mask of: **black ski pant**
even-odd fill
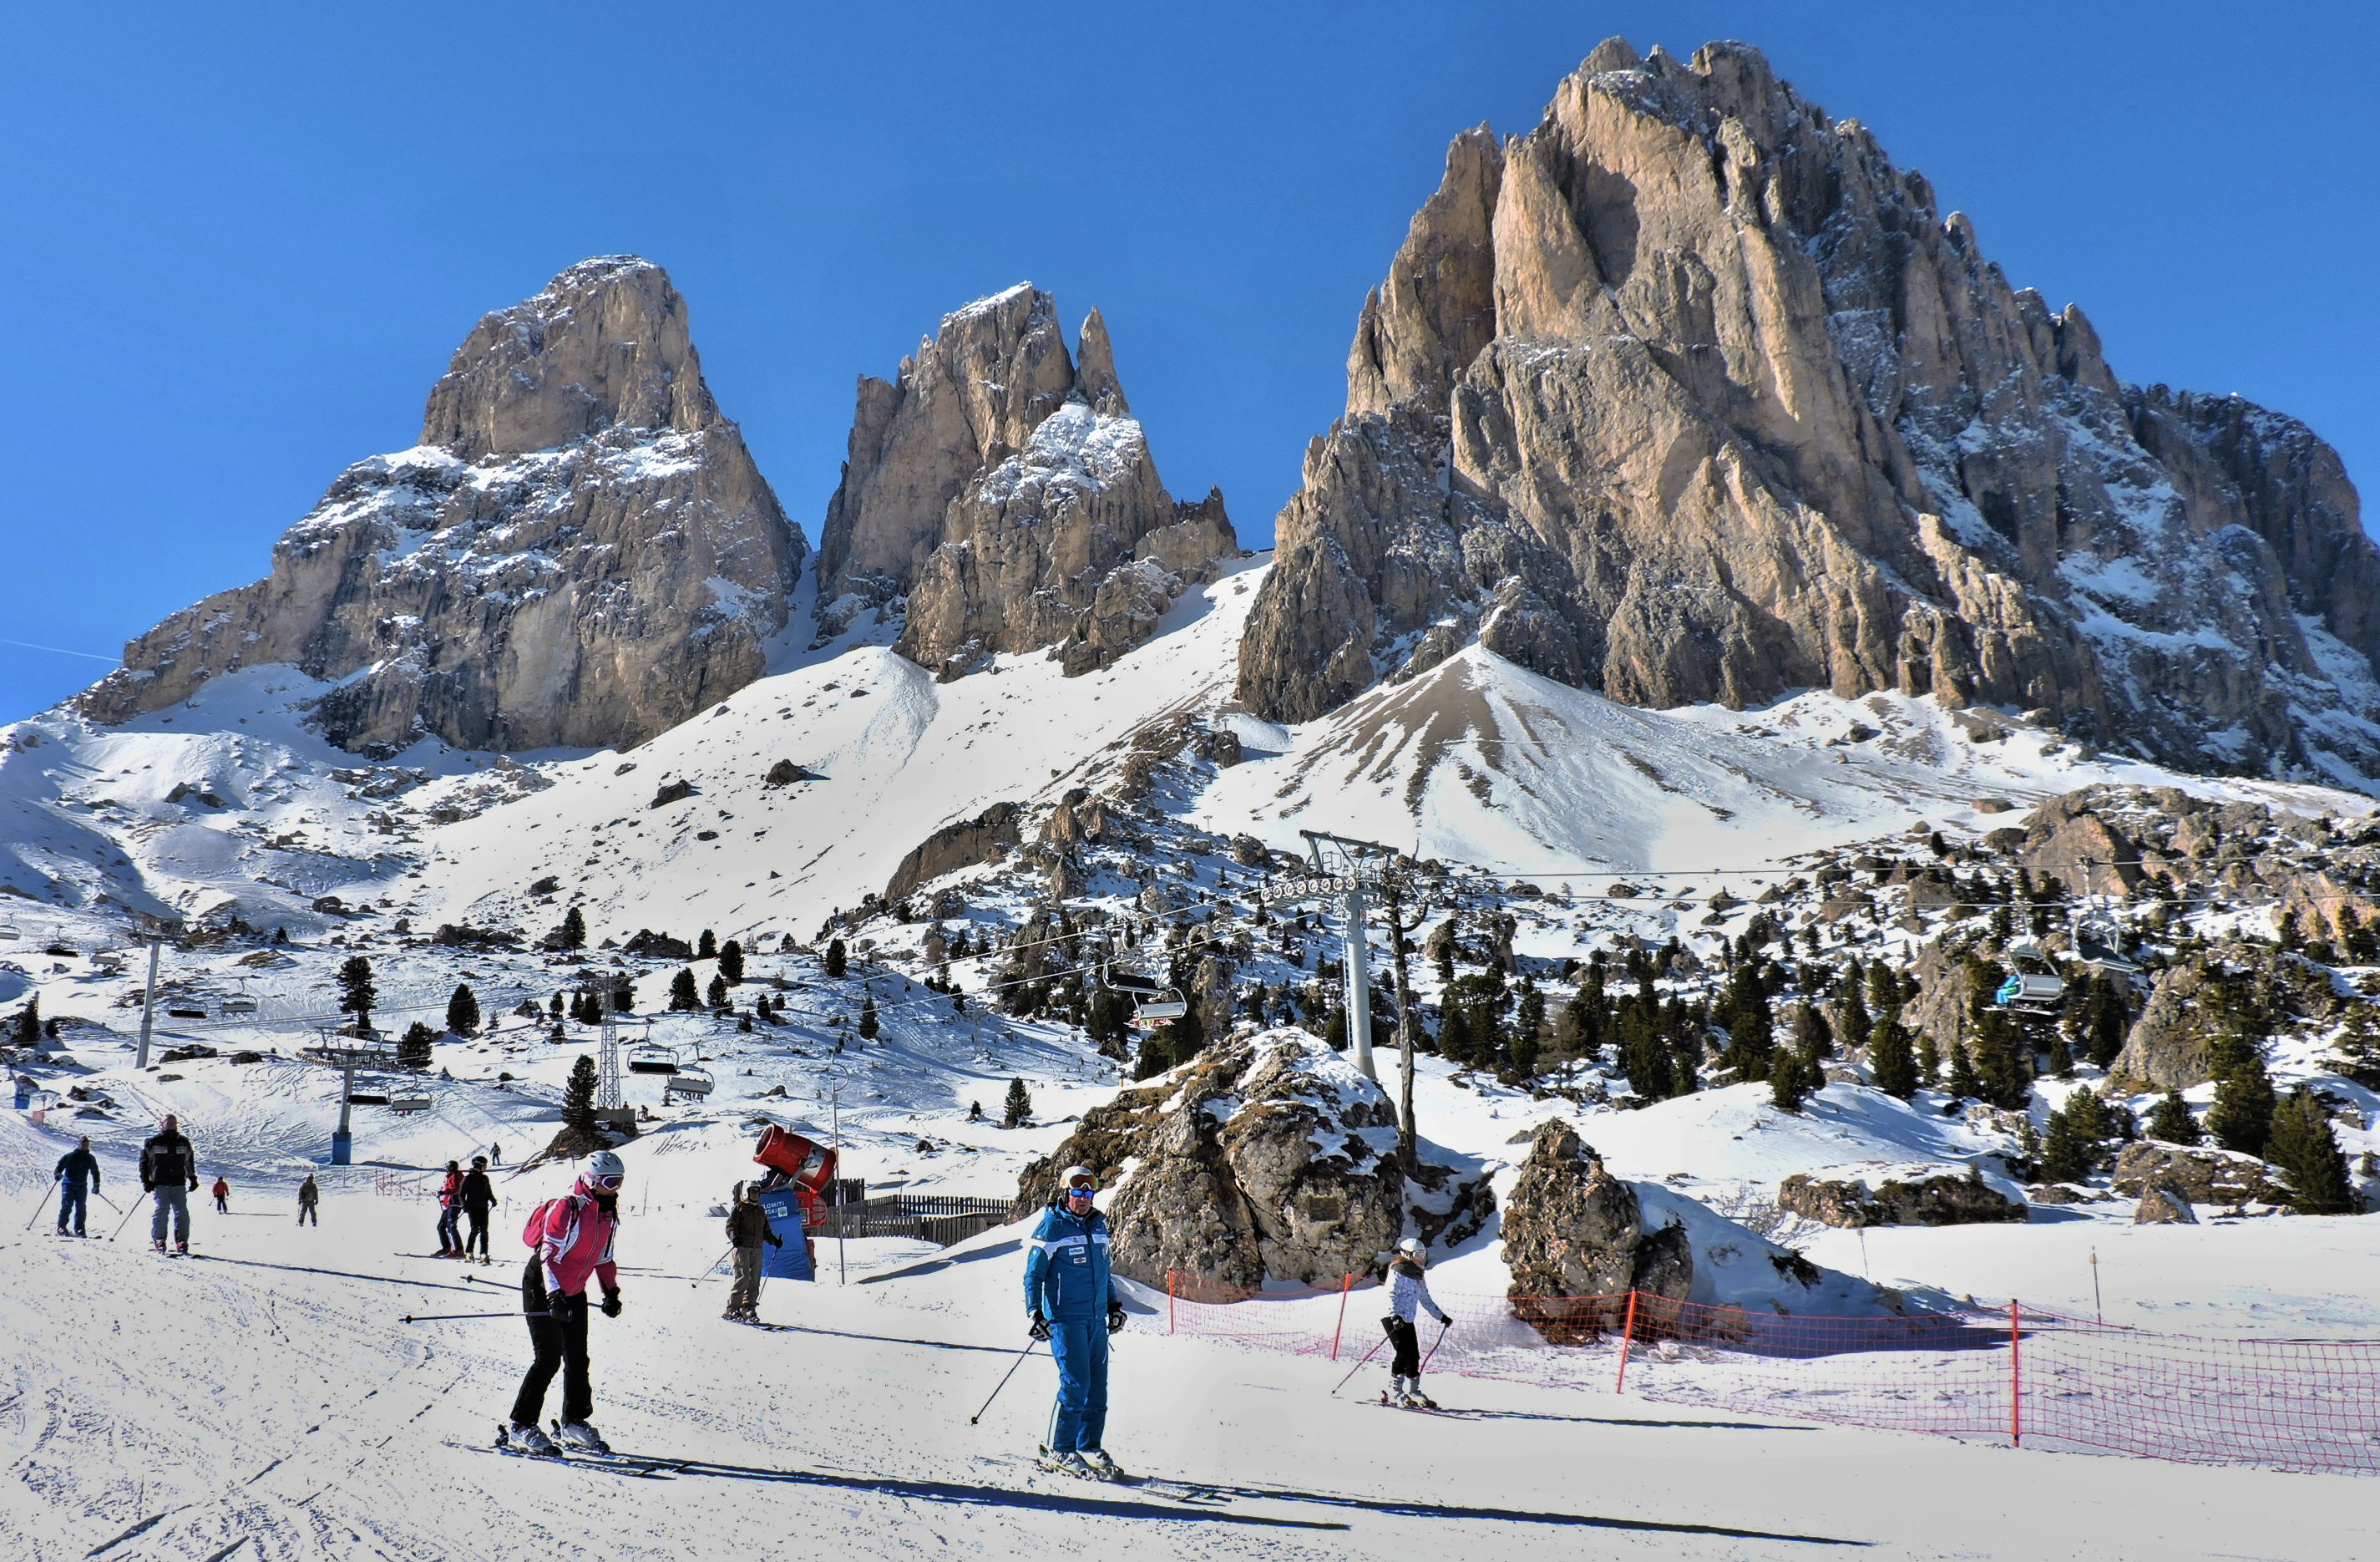
[[[540,1262],[533,1255],[526,1263],[522,1284],[522,1299],[534,1353],[513,1408],[512,1418],[516,1424],[537,1425],[542,1413],[545,1394],[557,1370],[565,1375],[560,1420],[566,1422],[585,1422],[591,1414],[592,1403],[588,1336],[589,1309],[587,1294],[548,1296]]]
[[[1420,1357],[1415,1323],[1393,1316],[1383,1321],[1391,1347],[1392,1354],[1391,1370],[1393,1377],[1416,1378],[1420,1375]]]
[[[303,1225],[310,1223],[319,1227],[319,1216],[316,1204],[310,1202],[302,1202],[299,1206],[297,1223]]]
[[[475,1248],[483,1260],[489,1257],[488,1218],[490,1212],[485,1209],[466,1209],[468,1226],[463,1251],[468,1254]]]

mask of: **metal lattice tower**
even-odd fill
[[[618,1031],[609,992],[603,995],[605,1007],[601,1025],[601,1040],[599,1051],[599,1072],[595,1104],[599,1110],[611,1111],[620,1109],[623,1104]]]

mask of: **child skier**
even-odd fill
[[[1393,1390],[1383,1395],[1382,1403],[1403,1407],[1434,1409],[1439,1407],[1421,1392],[1421,1363],[1415,1324],[1420,1310],[1425,1307],[1447,1328],[1452,1321],[1429,1292],[1424,1274],[1427,1259],[1427,1248],[1418,1239],[1407,1237],[1401,1241],[1388,1272],[1391,1313],[1381,1321],[1391,1345]]]
[[[1032,1239],[1025,1271],[1025,1289],[1033,1338],[1048,1340],[1059,1374],[1058,1395],[1040,1463],[1044,1469],[1090,1479],[1118,1480],[1123,1473],[1102,1446],[1107,1404],[1108,1336],[1123,1329],[1126,1314],[1110,1279],[1110,1237],[1103,1216],[1092,1206],[1098,1179],[1087,1166],[1069,1167],[1062,1176]]]
[[[218,1214],[229,1214],[227,1202],[230,1189],[226,1178],[220,1175],[211,1190]]]
[[[613,1248],[624,1167],[619,1156],[607,1150],[595,1152],[571,1194],[542,1203],[529,1215],[523,1239],[534,1250],[522,1273],[522,1300],[535,1355],[515,1402],[504,1441],[529,1453],[553,1455],[560,1451],[538,1426],[546,1392],[557,1369],[564,1373],[564,1396],[559,1437],[566,1446],[599,1452],[610,1451],[588,1421],[592,1406],[588,1336],[588,1283],[590,1277],[601,1283],[603,1315],[616,1319],[622,1307]]]

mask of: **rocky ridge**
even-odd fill
[[[1302,722],[1474,641],[1537,672],[1639,705],[1752,704],[1799,688],[1907,691],[2038,713],[2075,736],[2194,769],[2310,774],[2363,787],[2380,769],[2374,594],[2380,565],[2337,456],[2301,424],[2246,402],[2119,382],[2079,308],[2055,312],[1985,259],[1964,215],[1940,216],[1927,181],[1894,166],[1866,129],[1803,100],[1746,44],[1713,43],[1684,63],[1609,41],[1560,86],[1538,127],[1500,142],[1483,127],[1455,139],[1442,179],[1356,323],[1345,416],[1307,449],[1303,486],[1279,519],[1279,557],[1245,636],[1238,691],[1261,715]]]
[[[1105,323],[1094,310],[1079,332],[1079,360],[1069,356],[1050,294],[1022,284],[948,315],[891,382],[862,376],[844,475],[824,519],[820,555],[820,630],[837,633],[864,606],[892,607],[906,616],[896,650],[946,679],[963,675],[987,653],[1050,649],[1070,676],[1104,667],[1151,635],[1172,600],[1189,585],[1217,579],[1216,565],[1239,552],[1219,490],[1196,503],[1176,503],[1165,490],[1117,379]]]
[[[108,723],[177,704],[210,679],[242,667],[285,663],[334,686],[313,702],[313,720],[341,748],[386,756],[428,735],[470,750],[630,746],[675,725],[762,673],[764,641],[782,628],[807,546],[704,384],[682,299],[661,268],[633,256],[590,259],[564,272],[534,298],[480,321],[430,395],[419,445],[352,465],[275,547],[270,576],[176,613],[127,646],[125,665],[79,699],[83,713]]]

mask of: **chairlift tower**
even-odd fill
[[[595,1105],[599,1111],[618,1111],[623,1105],[621,1069],[618,1032],[610,994],[606,991],[600,1032],[599,1068]]]
[[[356,1071],[360,1067],[393,1068],[396,1066],[394,1047],[356,1044],[358,1038],[341,1036],[336,1027],[319,1027],[320,1044],[310,1050],[316,1059],[342,1069],[341,1106],[339,1123],[333,1136],[330,1165],[348,1165],[352,1164],[351,1108]]]

